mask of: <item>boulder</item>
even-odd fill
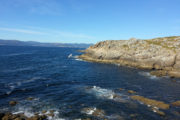
[[[173,106],[180,107],[180,100],[172,103],[170,104]]]
[[[14,106],[19,102],[15,101],[11,101],[10,100],[9,105]]]
[[[129,97],[134,100],[136,100],[145,104],[146,105],[151,106],[156,108],[165,109],[169,109],[170,105],[169,107],[169,104],[164,103],[164,102],[151,99],[143,97],[143,96],[134,95],[134,96]]]

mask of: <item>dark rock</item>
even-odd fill
[[[13,101],[11,101],[10,100],[9,105],[14,106],[19,102]]]
[[[133,95],[135,96],[131,96],[131,99],[136,100],[145,104],[149,106],[149,105],[153,107],[156,107],[162,109],[169,109],[170,105],[169,107],[169,104],[164,103],[164,102],[151,99],[143,97],[144,96]]]
[[[128,90],[128,93],[133,94],[137,93],[136,92],[132,90]]]
[[[180,100],[172,103],[170,104],[173,106],[180,107]]]
[[[28,97],[27,100],[31,101],[35,99],[36,98],[30,97]]]
[[[5,114],[4,113],[0,113],[0,120],[4,117]]]
[[[167,71],[160,70],[158,71],[151,71],[150,74],[158,77],[166,76],[167,75]]]

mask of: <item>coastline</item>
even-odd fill
[[[180,37],[175,38],[173,37],[166,37],[160,39],[164,39],[160,41],[159,38],[154,39],[150,40],[138,40],[134,39],[126,40],[109,40],[100,42],[90,47],[83,51],[85,53],[77,57],[86,61],[102,63],[114,64],[118,64],[124,66],[134,67],[140,69],[148,69],[153,71],[149,73],[158,77],[163,76],[167,76],[171,77],[180,78],[180,62],[179,45]],[[163,46],[165,42],[169,42],[172,43],[165,47]],[[161,43],[157,44],[159,45],[153,43],[157,41]],[[172,48],[174,49],[169,49]]]

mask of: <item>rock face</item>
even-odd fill
[[[85,53],[82,55],[78,57],[80,58],[89,61],[97,62],[110,63],[114,63],[122,65],[130,66],[139,68],[152,69],[156,69],[158,73],[158,70],[165,71],[163,75],[168,75],[174,77],[180,77],[180,73],[179,75],[180,69],[180,36],[174,36],[172,37],[168,37],[151,39],[143,40],[135,39],[135,38],[128,40],[109,40],[100,42],[92,46],[85,50]]]

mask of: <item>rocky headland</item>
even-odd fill
[[[149,69],[153,70],[151,73],[152,75],[161,76],[180,77],[180,36],[172,36],[170,37],[164,37],[160,38],[148,39],[145,40],[132,38],[128,40],[108,40],[100,42],[84,50],[84,54],[78,57],[84,60],[95,62],[108,63],[118,64],[121,65],[128,66],[145,69]]]

